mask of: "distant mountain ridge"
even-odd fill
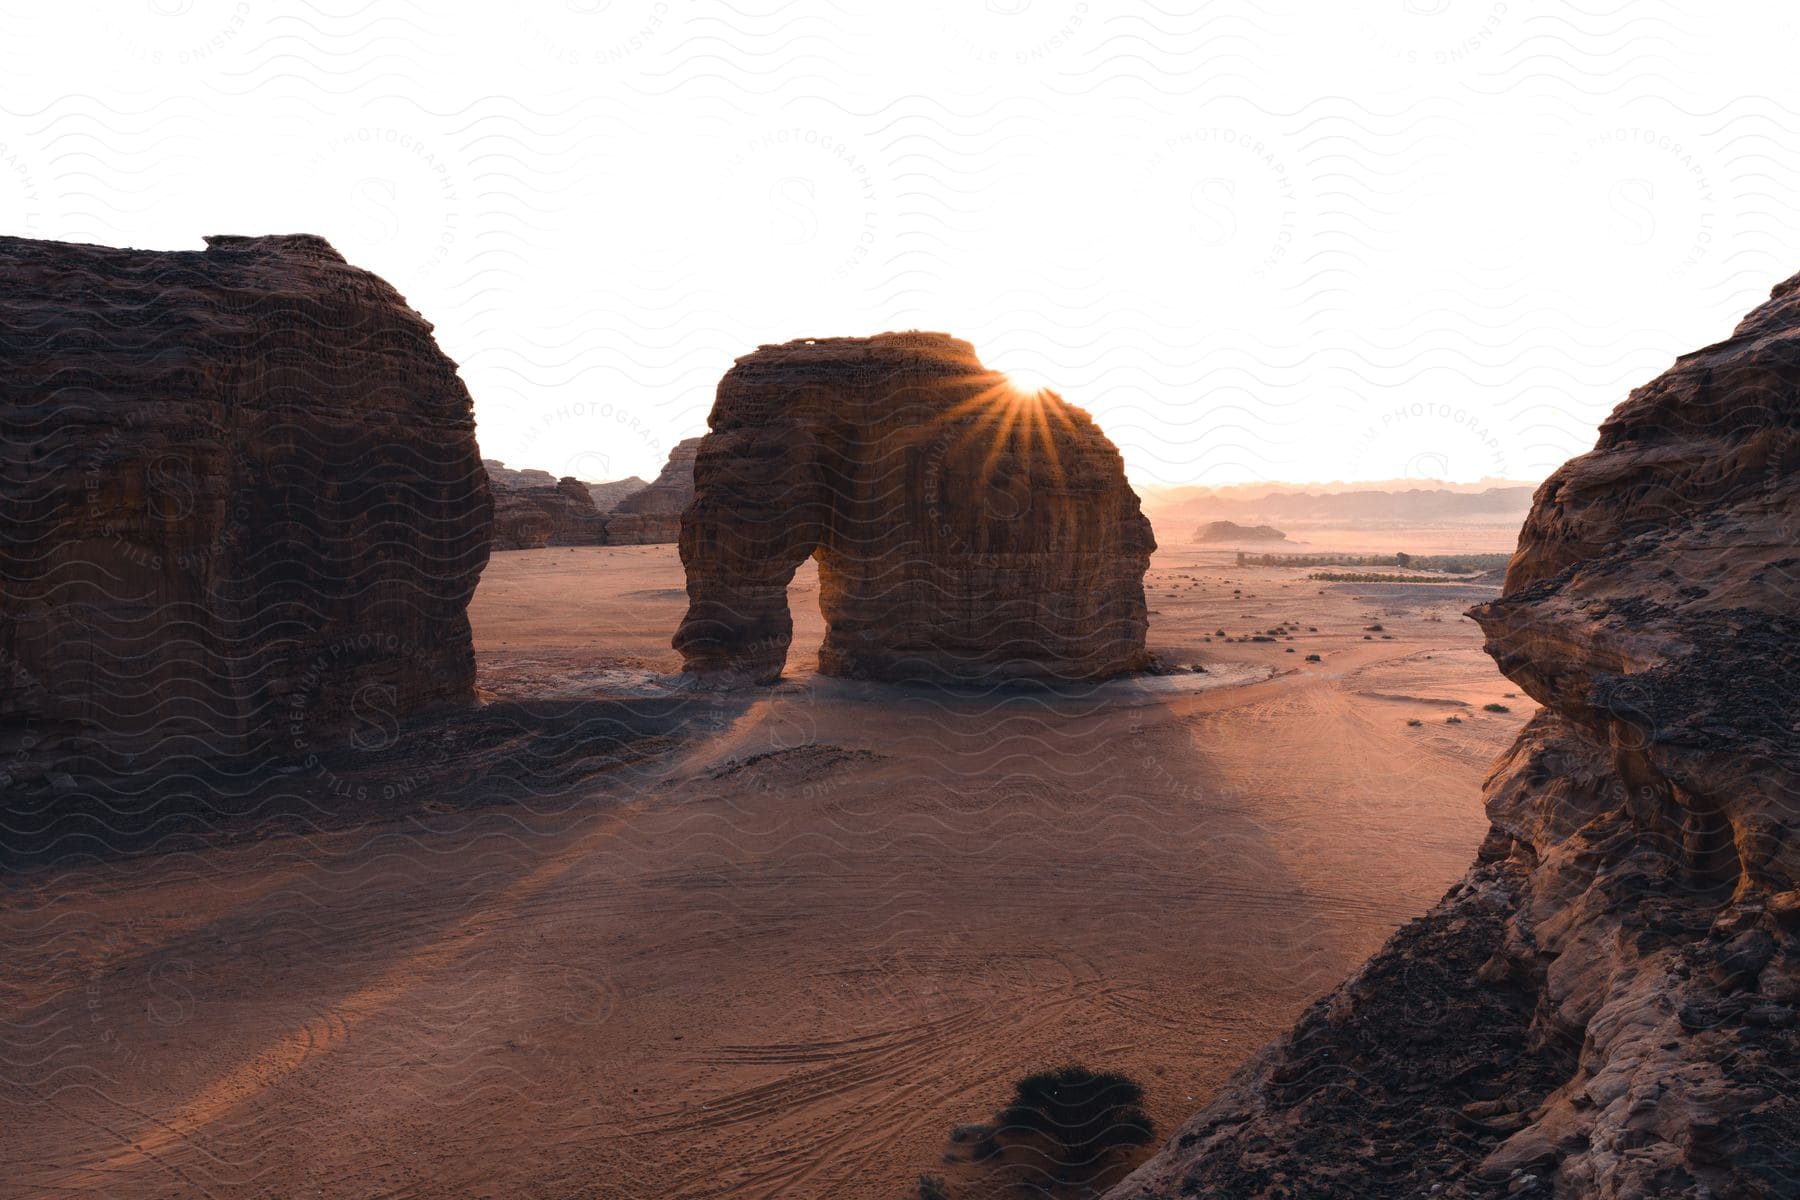
[[[1475,491],[1438,487],[1402,490],[1362,489],[1339,491],[1272,491],[1244,496],[1239,489],[1150,489],[1144,504],[1154,520],[1167,525],[1227,520],[1242,524],[1317,525],[1356,525],[1374,523],[1416,525],[1449,522],[1472,524],[1518,524],[1529,510],[1536,486],[1522,484],[1490,487]]]

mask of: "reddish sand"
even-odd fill
[[[1185,1118],[1238,1063],[1463,872],[1484,830],[1478,783],[1533,706],[1494,671],[1462,609],[1483,593],[1456,586],[1319,585],[1297,570],[1235,568],[1230,550],[1175,547],[1158,553],[1150,581],[1153,651],[1209,671],[1070,692],[962,695],[825,680],[810,672],[820,629],[810,570],[793,585],[799,630],[788,683],[710,704],[651,769],[598,776],[579,803],[434,813],[343,831],[22,873],[0,884],[0,1055],[0,1194],[21,1196],[904,1197],[920,1173],[945,1174],[959,1198],[983,1191],[980,1169],[942,1160],[951,1126],[988,1117],[1024,1071],[1073,1059],[1139,1076],[1160,1131]],[[657,693],[678,663],[666,642],[685,604],[672,546],[497,553],[473,606],[485,689],[498,696]],[[1439,545],[1381,533],[1361,550],[1505,550],[1509,536]],[[1297,622],[1291,641],[1227,643],[1207,635],[1259,633]]]

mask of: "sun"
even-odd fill
[[[1011,389],[1021,396],[1028,398],[1036,398],[1055,390],[1049,376],[1029,365],[1017,363],[995,367],[1006,379]]]

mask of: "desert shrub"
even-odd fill
[[[1417,718],[1409,718],[1406,722],[1407,726],[1412,727],[1417,727],[1422,726],[1422,720]]]
[[[1511,711],[1509,707],[1503,704],[1497,703],[1489,703],[1482,706],[1484,711],[1499,713],[1506,713]]]
[[[936,1177],[922,1174],[918,1177],[917,1186],[917,1194],[918,1200],[952,1200],[944,1177]]]
[[[1154,1137],[1152,1122],[1141,1106],[1144,1096],[1142,1086],[1127,1076],[1111,1072],[1096,1072],[1075,1064],[1029,1075],[1016,1082],[1013,1099],[997,1116],[1003,1137],[1036,1142],[1047,1148],[1047,1170],[1053,1181],[1073,1179],[1097,1174],[1116,1150],[1148,1144]]]
[[[1305,661],[1310,662],[1321,662],[1322,660],[1321,656],[1317,654],[1310,654],[1305,657]]]
[[[1458,724],[1462,723],[1461,718],[1453,715],[1445,718],[1445,724]]]

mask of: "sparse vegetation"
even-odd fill
[[[1412,727],[1418,727],[1422,726],[1422,720],[1417,718],[1409,718],[1406,722],[1407,726]]]
[[[1445,718],[1445,724],[1461,724],[1462,722],[1461,718],[1454,715],[1452,715]]]
[[[1460,577],[1419,575],[1407,575],[1361,572],[1315,572],[1308,575],[1308,579],[1323,582],[1346,583],[1385,583],[1438,584],[1468,582]]]
[[[1483,710],[1488,712],[1499,713],[1507,713],[1511,711],[1509,707],[1503,704],[1497,703],[1489,703],[1483,705]]]
[[[1318,654],[1310,654],[1306,656],[1304,661],[1311,662],[1321,662],[1323,658]]]
[[[1058,1184],[1093,1178],[1110,1165],[1116,1151],[1150,1143],[1154,1137],[1153,1124],[1141,1105],[1145,1095],[1142,1086],[1124,1074],[1093,1071],[1077,1064],[1028,1075],[1016,1082],[1013,1100],[997,1116],[1000,1138],[1012,1144],[1036,1149],[1035,1162],[1026,1168],[1025,1184],[1046,1190]]]

